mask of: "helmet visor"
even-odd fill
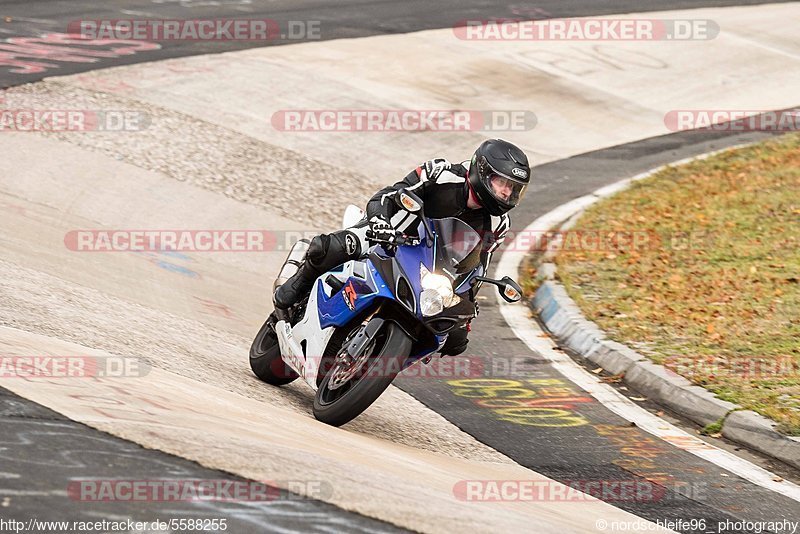
[[[498,172],[484,158],[479,163],[480,177],[485,189],[499,202],[510,207],[514,207],[523,199],[528,183],[524,183],[513,177]]]
[[[511,206],[516,206],[523,197],[526,191],[527,185],[493,172],[488,178],[488,184],[487,188],[498,201]]]

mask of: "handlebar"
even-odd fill
[[[375,234],[371,230],[367,230],[365,235],[367,239],[375,243],[393,246],[393,247],[406,245],[413,246],[418,245],[421,241],[419,237],[410,236],[396,230],[394,236],[388,239],[382,238],[376,238]]]

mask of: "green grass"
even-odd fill
[[[557,256],[558,276],[585,314],[618,341],[623,342],[728,400],[778,421],[782,432],[800,436],[800,136],[792,135],[675,168],[669,168],[590,208],[578,221],[575,231],[634,232],[641,239],[638,247],[623,243],[612,247],[567,247]]]
[[[714,436],[718,437],[722,430],[724,422],[724,417],[717,421],[709,424],[704,427],[700,432],[705,435]]]

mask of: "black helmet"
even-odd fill
[[[527,157],[520,148],[506,141],[499,139],[491,139],[482,143],[478,148],[472,158],[469,171],[469,184],[483,207],[493,215],[498,216],[503,214],[515,207],[522,199],[530,179],[530,168]]]

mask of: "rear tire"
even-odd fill
[[[277,335],[268,320],[261,328],[250,348],[250,366],[255,375],[261,380],[271,385],[280,386],[291,383],[300,376],[282,360]]]
[[[342,393],[328,388],[336,365],[330,366],[317,391],[314,401],[313,412],[316,419],[333,426],[340,426],[352,420],[368,408],[388,387],[402,368],[412,347],[412,341],[404,331],[393,322],[386,322],[383,327],[384,332],[379,332],[376,338],[378,345],[374,347],[368,360],[364,363],[362,376],[351,378],[352,384]]]

